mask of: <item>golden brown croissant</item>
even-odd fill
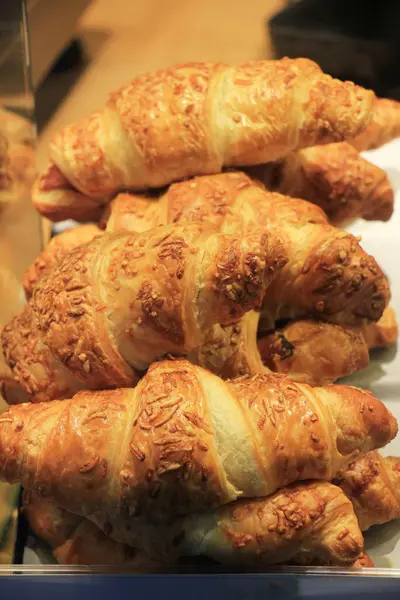
[[[130,84],[111,95],[106,107],[80,123],[66,128],[55,137],[50,145],[50,163],[48,169],[38,180],[34,190],[34,203],[40,212],[51,219],[83,218],[107,201],[110,196],[123,189],[140,190],[162,186],[190,176],[220,172],[223,166],[259,164],[277,159],[296,149],[321,143],[340,141],[356,135],[369,123],[374,94],[348,82],[340,82],[324,74],[316,64],[307,59],[285,59],[277,61],[253,61],[239,67],[208,63],[190,63],[137,77]]]
[[[366,368],[369,362],[368,349],[389,346],[396,343],[398,331],[395,313],[389,306],[384,312],[383,317],[376,323],[370,322],[358,328],[342,326],[314,320],[298,320],[290,322],[284,327],[268,333],[259,330],[260,313],[253,311],[248,312],[234,325],[214,325],[206,334],[202,345],[192,351],[188,356],[191,361],[226,379],[244,375],[252,375],[269,371],[287,374],[292,380],[315,386],[326,385],[346,376]]]
[[[376,566],[375,565],[370,557],[367,553],[363,552],[360,555],[353,564],[352,567],[355,568],[373,568]]]
[[[10,145],[19,144],[34,147],[36,138],[35,133],[35,128],[31,121],[11,111],[1,108],[0,109],[0,133],[6,138]]]
[[[27,270],[24,275],[23,284],[27,298],[31,298],[33,290],[44,271],[60,262],[64,256],[77,247],[90,241],[103,232],[95,224],[86,224],[68,230],[52,238],[47,246]]]
[[[24,304],[24,297],[21,285],[12,271],[0,264],[0,298],[2,301],[0,313],[0,331],[5,323],[11,319],[18,310],[21,310]],[[28,400],[22,389],[18,385],[13,378],[12,373],[5,361],[2,350],[0,348],[0,403],[2,398],[8,403],[15,403],[24,402]]]
[[[384,523],[400,517],[400,459],[395,457],[383,457],[377,452],[371,452],[362,458],[350,464],[346,470],[339,474],[334,482],[339,485],[351,500],[362,530],[368,530],[372,525]]]
[[[292,322],[284,328],[263,336],[256,342],[259,318],[258,314],[246,314],[237,324],[224,326],[216,325],[208,332],[202,345],[189,355],[192,361],[225,378],[230,378],[240,375],[261,373],[265,371],[264,364],[274,371],[288,374],[292,379],[313,385],[325,385],[368,366],[368,348],[385,347],[395,343],[397,338],[397,325],[393,309],[388,307],[380,320],[376,323],[368,323],[360,329],[331,325],[318,321],[300,321]],[[25,289],[29,295],[41,271],[50,264],[54,265],[70,250],[84,241],[99,234],[100,230],[95,225],[83,225],[55,237],[27,272],[24,279]],[[141,203],[141,199],[135,197],[133,205],[128,197],[128,209]],[[340,352],[331,352],[332,348],[340,346]],[[144,208],[148,205],[148,200],[143,200]],[[117,202],[124,202],[124,197],[120,197]],[[119,213],[123,218],[130,213]],[[114,210],[110,219],[116,218]],[[124,227],[122,222],[116,226]]]
[[[381,317],[390,295],[388,282],[374,259],[362,250],[355,237],[328,224],[327,217],[320,208],[307,202],[267,191],[241,172],[202,177],[172,185],[158,202],[130,194],[121,194],[113,201],[107,227],[110,232],[123,228],[143,232],[162,223],[174,223],[184,221],[211,221],[224,232],[238,231],[243,225],[255,222],[283,242],[289,259],[287,265],[282,269],[269,289],[263,308],[263,319],[268,329],[273,329],[277,318],[300,318],[306,316],[351,325],[361,324],[363,319],[377,320]]]
[[[398,325],[395,312],[393,308],[389,306],[384,311],[380,320],[375,323],[371,322],[363,325],[361,328],[362,334],[369,349],[378,348],[385,348],[395,344],[397,342],[398,334]]]
[[[0,130],[0,210],[6,206],[15,205],[26,193],[30,188],[36,175],[35,164],[35,153],[32,147],[22,144],[10,144]]]
[[[372,118],[369,124],[354,138],[348,141],[359,151],[363,151],[377,148],[394,139],[400,135],[400,103],[394,100],[382,98],[375,98],[373,105]]]
[[[236,321],[248,310],[260,307],[268,285],[286,260],[280,244],[265,233],[255,229],[236,234],[219,234],[209,225],[197,223],[158,227],[142,235],[124,231],[100,236],[66,255],[57,267],[42,275],[31,299],[22,312],[5,327],[2,335],[5,358],[15,377],[35,402],[68,396],[84,386],[96,389],[132,385],[154,360],[167,354],[183,356],[202,343],[205,332],[215,323],[231,323]]]
[[[10,170],[12,175],[16,181],[24,183],[28,187],[32,186],[37,174],[35,162],[36,162],[36,157],[34,148],[28,145],[20,143],[10,144],[9,147],[8,155]]]
[[[271,371],[288,375],[291,379],[313,385],[325,385],[333,382],[340,378],[357,372],[367,367],[369,362],[368,347],[360,329],[335,325],[318,321],[304,320],[291,322],[281,329],[276,330],[258,340],[258,348],[263,362]]]
[[[260,353],[262,362],[273,372],[284,373],[294,380],[312,385],[325,385],[338,379],[359,371],[367,367],[369,362],[368,349],[389,346],[397,342],[398,330],[394,310],[389,306],[384,312],[382,318],[376,323],[369,323],[360,328],[345,327],[322,322],[307,320],[302,320],[290,322],[284,327],[261,337],[258,341],[258,349]],[[245,319],[241,319],[241,324],[246,323]]]
[[[15,197],[16,197],[13,178],[12,178],[10,173],[8,152],[9,148],[7,139],[0,133],[0,209],[5,206],[6,206],[15,201]]]
[[[220,506],[241,497],[263,497],[292,482],[311,478],[330,480],[350,462],[361,455],[388,443],[397,434],[397,423],[387,408],[368,392],[345,386],[315,388],[295,383],[281,375],[264,375],[227,382],[186,361],[164,361],[153,365],[135,388],[94,392],[82,391],[69,400],[38,404],[29,403],[11,407],[0,417],[0,478],[9,482],[21,482],[24,488],[72,512],[88,518],[117,540],[135,546],[152,543],[148,523],[165,523],[166,519]]]
[[[146,571],[161,567],[161,563],[155,561],[142,551],[138,551],[125,544],[121,544],[106,536],[101,530],[88,520],[57,507],[33,494],[24,493],[22,511],[35,534],[51,546],[53,555],[59,563],[81,565],[85,564],[94,565],[109,565],[128,566],[134,571]]]
[[[361,157],[355,148],[346,142],[308,148],[291,154],[279,161],[246,169],[250,175],[261,180],[268,189],[310,201],[323,209],[331,222],[336,224],[356,218],[386,221],[390,219],[394,209],[394,192],[386,172]]]
[[[290,486],[276,492],[273,496],[252,500],[239,500],[216,511],[197,514],[174,524],[173,533],[181,529],[184,533],[177,548],[170,549],[171,533],[167,531],[165,540],[160,533],[159,549],[164,556],[179,553],[206,556],[224,564],[259,566],[288,562],[295,564],[316,564],[350,565],[357,556],[359,562],[367,562],[364,556],[358,556],[363,547],[363,541],[351,503],[339,488],[324,482],[310,482]],[[67,564],[106,564],[129,565],[133,568],[162,568],[162,563],[148,558],[146,553],[135,550],[106,536],[92,523],[55,506],[31,494],[25,503],[24,512],[34,532],[52,546],[57,561]]]

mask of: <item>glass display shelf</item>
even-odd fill
[[[51,598],[55,597],[59,600],[88,596],[98,599],[109,598],[113,594],[132,595],[136,598],[150,600],[164,598],[173,598],[177,600],[221,600],[227,598],[231,600],[258,600],[269,598],[280,600],[327,598],[331,600],[341,599],[345,600],[356,597],[390,599],[398,599],[400,595],[400,570],[385,569],[346,570],[334,568],[316,568],[292,567],[278,568],[262,573],[240,573],[224,572],[202,573],[190,571],[177,573],[170,573],[137,575],[123,569],[94,567],[44,567],[14,566],[12,567],[0,567],[0,584],[3,597],[28,597],[33,600]]]

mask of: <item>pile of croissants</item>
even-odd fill
[[[5,377],[2,389],[11,406],[0,417],[0,479],[24,486],[23,510],[34,531],[50,545],[57,561],[68,564],[127,565],[138,571],[154,571],[198,557],[221,564],[258,569],[275,564],[374,566],[364,551],[362,530],[400,517],[400,458],[385,458],[377,452],[397,435],[397,422],[388,409],[368,391],[333,382],[368,366],[369,349],[396,343],[397,326],[387,278],[373,257],[364,252],[359,239],[337,226],[358,218],[387,221],[393,212],[394,193],[386,173],[360,156],[359,151],[375,148],[400,135],[400,104],[326,75],[307,58],[251,62],[238,68],[220,64],[192,63],[141,76],[111,96],[104,109],[61,131],[49,145],[49,166],[32,184],[32,201],[40,213],[54,222],[70,218],[83,223],[53,238],[23,277],[27,304],[2,332],[2,349],[17,393],[9,393]]]

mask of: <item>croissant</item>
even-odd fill
[[[387,307],[379,321],[375,323],[371,322],[363,325],[361,328],[362,334],[369,349],[378,348],[386,348],[396,343],[398,336],[398,325],[395,312],[392,307]]]
[[[290,322],[286,326],[260,338],[257,345],[263,363],[272,371],[286,374],[293,380],[306,383],[310,385],[325,385],[338,379],[359,371],[367,367],[369,362],[369,349],[390,346],[396,342],[398,333],[397,323],[393,309],[389,307],[384,310],[382,318],[376,323],[369,323],[360,328],[345,327],[317,321],[303,320]],[[241,319],[242,335],[248,335],[244,328],[248,319]]]
[[[294,153],[278,161],[246,169],[251,176],[261,180],[267,188],[291,196],[305,199],[321,207],[327,215],[331,223],[336,224],[356,218],[386,221],[391,218],[394,208],[394,192],[386,172],[361,157],[354,147],[346,142],[310,147]]]
[[[78,124],[67,127],[54,138],[49,147],[50,162],[48,168],[35,184],[33,201],[38,210],[50,219],[85,218],[121,189],[140,190],[162,186],[190,176],[220,172],[223,166],[259,164],[280,158],[292,151],[306,146],[343,140],[357,135],[370,121],[374,94],[348,82],[343,83],[326,75],[310,59],[285,59],[277,61],[253,61],[239,67],[208,63],[190,63],[137,77],[129,84],[111,96],[105,108]]]
[[[292,379],[313,385],[325,385],[368,366],[368,348],[386,347],[395,343],[397,338],[397,325],[393,309],[387,307],[378,323],[370,322],[357,329],[322,322],[300,320],[291,323],[284,328],[262,336],[256,345],[259,315],[255,313],[248,313],[237,323],[225,326],[215,325],[206,333],[202,345],[188,355],[192,361],[208,369],[224,378],[232,378],[240,375],[261,373],[265,371],[264,364],[273,371],[288,374]],[[25,274],[24,283],[26,294],[31,297],[33,288],[44,269],[51,265],[57,264],[68,251],[99,234],[101,230],[93,225],[81,225],[54,238]],[[127,210],[143,202],[143,208],[148,207],[148,201],[135,197],[133,203],[128,196]],[[125,203],[125,197],[120,196],[115,204]],[[123,217],[129,217],[129,213],[117,211]],[[332,347],[340,348],[340,352],[332,352]],[[116,214],[113,208],[111,219],[115,219]],[[114,224],[118,227],[125,226],[122,222]]]
[[[35,402],[67,397],[83,387],[100,389],[134,384],[142,372],[158,357],[168,354],[183,356],[201,343],[205,332],[215,323],[234,323],[248,310],[260,307],[268,285],[286,260],[280,244],[268,235],[255,229],[239,235],[218,233],[209,225],[197,223],[159,227],[142,235],[124,231],[101,236],[67,254],[57,267],[42,275],[29,303],[4,329],[2,335],[4,356],[16,379]]]
[[[298,320],[290,322],[284,327],[269,333],[260,331],[260,313],[253,311],[246,313],[237,323],[225,325],[216,324],[206,332],[202,345],[190,352],[188,357],[191,361],[226,379],[271,371],[285,374],[295,381],[314,386],[326,385],[346,376],[366,368],[369,362],[369,349],[389,346],[396,343],[398,331],[395,313],[389,306],[377,323],[370,322],[358,328],[341,326],[320,321],[306,320]]]
[[[148,555],[125,544],[121,544],[106,536],[101,530],[88,520],[64,510],[42,499],[36,495],[24,492],[22,511],[34,533],[51,546],[53,555],[60,564],[89,565],[107,565],[128,566],[135,571],[147,571],[162,567],[161,563],[151,559]]]
[[[381,524],[400,518],[400,459],[393,457],[383,457],[377,452],[370,452],[364,457],[349,465],[347,469],[338,475],[334,481],[342,488],[345,493],[352,501],[362,531],[369,529],[372,525]]]
[[[6,298],[7,302],[2,302],[0,314],[0,330],[5,322],[12,318],[16,310],[21,309],[24,304],[24,298],[22,289],[20,284],[13,272],[9,269],[0,264],[0,299]],[[13,403],[25,402],[28,398],[14,380],[11,371],[5,362],[3,353],[0,349],[0,406],[3,398],[6,402]]]
[[[52,238],[47,246],[26,271],[23,278],[23,284],[26,296],[28,299],[32,296],[33,290],[44,271],[60,262],[64,256],[77,247],[90,241],[103,232],[95,224],[86,224],[68,230]]]
[[[0,134],[6,138],[10,145],[19,144],[34,147],[36,139],[34,125],[27,119],[15,113],[0,107]]]
[[[180,527],[185,531],[185,542],[173,550],[174,555],[180,552],[201,555],[225,564],[260,566],[285,562],[296,564],[321,564],[350,565],[356,560],[361,563],[355,566],[367,566],[365,555],[361,553],[363,540],[350,502],[339,488],[325,482],[313,482],[293,485],[278,491],[273,496],[247,501],[239,500],[214,512],[201,513],[179,522]],[[35,533],[50,544],[57,561],[66,564],[108,564],[127,565],[136,570],[163,569],[163,561],[149,558],[146,553],[117,542],[106,536],[90,521],[72,514],[30,494],[25,500],[24,513]],[[171,533],[167,537],[161,544],[168,547]]]
[[[390,296],[387,280],[374,259],[362,250],[355,237],[328,224],[326,215],[316,206],[307,202],[267,191],[241,172],[202,177],[172,185],[158,202],[129,194],[120,194],[112,203],[107,229],[112,231],[124,228],[134,231],[145,231],[162,223],[173,223],[190,220],[212,222],[224,232],[233,232],[252,222],[256,222],[270,233],[283,241],[289,260],[269,288],[263,307],[263,328],[274,329],[276,319],[310,317],[348,325],[359,325],[365,319],[377,321],[381,316]]]
[[[31,148],[20,145],[9,148],[6,142],[2,139],[0,133],[0,211],[10,206],[15,206],[19,203],[21,199],[25,198],[36,173],[34,166],[35,159],[34,152]]]
[[[355,568],[373,568],[376,566],[375,565],[370,557],[367,553],[363,552],[362,552],[353,564],[352,566]]]
[[[19,196],[15,192],[15,188],[13,179],[10,173],[9,165],[8,146],[7,140],[0,132],[0,210],[1,210],[8,205],[15,202],[15,198]]]
[[[363,151],[377,148],[400,136],[400,103],[394,100],[381,98],[375,98],[373,103],[372,118],[369,124],[357,135],[349,141],[358,151]]]
[[[345,386],[314,388],[294,383],[281,375],[263,375],[226,382],[187,361],[164,361],[153,364],[134,389],[109,390],[98,392],[81,391],[70,400],[12,406],[0,418],[0,479],[10,482],[21,482],[26,490],[31,491],[69,511],[88,518],[118,541],[139,547],[152,541],[148,523],[166,523],[169,518],[214,508],[243,497],[260,497],[269,495],[289,483],[312,478],[330,480],[358,456],[388,443],[397,434],[397,422],[386,407],[368,392]]]

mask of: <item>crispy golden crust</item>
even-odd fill
[[[55,220],[69,216],[84,218],[86,212],[106,202],[113,194],[124,189],[140,190],[162,186],[189,176],[219,172],[225,166],[257,164],[276,159],[302,147],[347,139],[356,135],[369,121],[374,94],[347,82],[340,82],[322,73],[318,66],[308,59],[285,59],[277,61],[254,61],[237,68],[221,64],[191,63],[137,77],[128,85],[112,95],[103,111],[95,113],[79,124],[67,127],[56,136],[50,145],[50,165],[34,187],[34,204],[43,214]],[[66,190],[66,198],[62,198],[62,190]]]
[[[363,539],[351,503],[338,488],[328,483],[316,482],[289,486],[280,490],[270,497],[250,501],[240,500],[219,509],[216,513],[211,527],[207,520],[204,516],[206,534],[197,546],[197,552],[213,558],[225,564],[260,566],[278,563],[351,565],[363,550]],[[190,537],[196,539],[196,527]]]
[[[276,318],[311,317],[349,325],[361,324],[365,320],[379,320],[388,301],[390,294],[387,280],[374,259],[363,251],[355,237],[328,224],[327,217],[319,207],[307,202],[267,191],[241,172],[202,177],[172,185],[158,202],[132,195],[130,204],[128,195],[116,199],[112,205],[108,230],[122,226],[130,229],[143,231],[161,223],[175,223],[183,221],[212,222],[224,232],[244,231],[255,223],[283,242],[289,261],[280,271],[268,291],[263,308],[263,318],[268,321],[268,328],[273,328]]]
[[[53,548],[62,545],[71,535],[80,523],[84,520],[83,517],[70,513],[47,502],[31,492],[23,491],[21,512],[28,521],[34,533]]]
[[[0,210],[8,206],[16,204],[30,192],[30,188],[36,175],[35,164],[35,154],[32,147],[19,143],[10,143],[0,129]]]
[[[367,553],[363,552],[362,553],[353,564],[352,567],[355,568],[373,568],[376,566],[375,565],[372,560]]]
[[[151,536],[145,535],[148,523],[164,522],[171,517],[219,506],[240,497],[264,496],[291,482],[310,478],[331,479],[353,459],[389,442],[397,432],[397,423],[387,409],[369,393],[344,386],[333,386],[315,389],[288,381],[285,377],[275,375],[263,376],[227,383],[186,361],[166,361],[153,365],[135,389],[94,392],[81,391],[71,400],[39,404],[25,404],[12,407],[0,418],[0,478],[10,482],[20,481],[25,488],[74,513],[87,517],[116,540],[133,545],[152,543]]]
[[[51,398],[68,398],[83,387],[82,383],[54,356],[50,349],[45,343],[43,334],[39,328],[39,320],[29,304],[24,307],[21,313],[6,325],[2,333],[4,357],[15,381],[30,399],[36,402],[46,401]]]
[[[371,452],[364,457],[349,465],[348,469],[338,475],[334,482],[342,488],[345,493],[351,500],[362,530],[366,530],[373,525],[383,523],[400,518],[400,459],[393,457],[383,457],[377,452]]]
[[[245,375],[253,375],[268,371],[263,362],[257,343],[257,332],[259,320],[259,312],[250,311],[234,324],[223,325],[217,324],[207,331],[202,345],[189,354],[190,361],[225,379],[231,379]]]
[[[293,564],[309,564],[350,565],[362,548],[363,540],[350,502],[339,488],[322,482],[291,485],[266,498],[253,500],[237,501],[213,513],[201,513],[175,523],[172,532],[181,531],[180,545],[171,548],[171,530],[159,534],[157,551],[169,556],[188,552],[214,559],[224,564],[248,565],[258,567],[285,562]],[[57,561],[66,564],[128,565],[141,568],[162,568],[162,563],[152,560],[144,553],[107,537],[92,523],[55,506],[34,495],[24,509],[24,513],[35,533],[50,544]],[[367,565],[367,557],[362,553],[352,566],[373,566],[371,562]]]
[[[398,325],[395,312],[393,308],[389,306],[385,310],[381,318],[375,323],[369,323],[364,325],[361,329],[364,338],[367,344],[369,349],[376,348],[385,348],[395,344],[398,338]]]
[[[25,198],[30,191],[30,189],[36,176],[34,143],[35,139],[33,126],[29,121],[6,110],[0,109],[0,210],[5,207],[19,202],[21,198]]]
[[[146,573],[159,572],[163,565],[160,561],[154,560],[148,557],[146,553],[125,544],[119,543],[108,537],[97,527],[85,518],[73,533],[64,543],[53,550],[53,554],[58,563],[69,565],[93,565],[122,566],[129,567],[129,572],[142,573]]]
[[[325,385],[333,382],[340,378],[364,369],[369,365],[368,349],[388,347],[396,343],[398,334],[397,322],[394,311],[391,307],[387,307],[379,321],[366,324],[359,328],[344,327],[318,321],[302,320],[291,322],[284,327],[261,337],[258,341],[258,349],[263,362],[271,371],[286,374],[293,380],[315,385]],[[249,347],[253,356],[254,345],[250,342]],[[247,325],[242,318],[241,324]],[[248,368],[245,372],[252,372]]]
[[[108,537],[95,525],[86,519],[57,507],[33,494],[25,493],[22,511],[34,533],[51,546],[52,552],[58,563],[70,565],[104,565],[129,566],[133,571],[146,572],[162,565],[149,558],[145,553],[124,544],[119,543]]]
[[[264,182],[267,188],[291,196],[305,199],[321,207],[327,214],[331,223],[336,224],[356,218],[386,221],[390,219],[394,208],[394,192],[386,172],[361,157],[349,143],[340,143],[311,147],[292,154],[278,162],[251,168],[248,173]]]
[[[215,325],[207,333],[202,345],[189,355],[190,360],[225,379],[271,371],[289,376],[292,380],[314,386],[327,385],[341,378],[366,368],[369,362],[369,349],[389,347],[397,342],[398,330],[394,310],[389,306],[377,323],[370,322],[358,328],[335,325],[320,321],[304,320],[292,321],[282,328],[269,333],[264,333],[257,339],[258,326],[260,316],[258,312],[250,311],[235,324],[225,326]]]
[[[301,320],[292,322],[283,328],[263,337],[258,340],[258,348],[264,364],[273,372],[284,373],[294,380],[312,385],[325,385],[333,382],[342,377],[359,371],[367,367],[369,362],[368,347],[360,330],[316,321]]]
[[[95,199],[89,197],[81,193],[73,187],[56,166],[50,163],[40,179],[36,179],[32,188],[32,198],[35,206],[38,211],[50,220],[55,222],[70,218],[79,222],[98,221],[103,213],[106,202],[103,198]]]
[[[66,231],[52,238],[47,246],[26,271],[24,275],[23,282],[25,293],[28,299],[32,296],[33,290],[44,271],[60,262],[63,257],[75,248],[90,241],[103,232],[95,225],[87,224]]]
[[[13,143],[15,144],[10,144],[8,153],[9,165],[12,175],[16,181],[23,183],[29,187],[33,184],[37,174],[35,165],[36,159],[35,149],[28,145],[20,143]]]
[[[249,309],[260,308],[266,288],[284,261],[282,248],[264,233],[254,229],[245,236],[216,233],[211,226],[194,223],[162,227],[140,236],[124,231],[101,236],[67,254],[56,267],[42,275],[27,306],[3,331],[3,350],[14,375],[34,401],[62,398],[76,391],[75,384],[94,389],[132,385],[137,381],[138,375],[156,359],[169,353],[178,356],[185,355],[201,344],[205,332],[215,323],[227,324],[237,320]]]
[[[372,118],[369,124],[354,138],[348,141],[358,150],[361,151],[377,148],[394,139],[400,135],[400,102],[393,100],[381,98],[375,98],[373,105]]]
[[[12,318],[13,315],[24,306],[24,296],[21,284],[14,275],[12,271],[0,264],[0,298],[2,302],[1,310],[0,329],[1,330],[5,322]],[[13,378],[11,370],[6,363],[2,350],[0,348],[0,402],[2,397],[8,404],[24,402],[28,401],[28,397]]]
[[[0,132],[8,141],[10,145],[17,144],[22,144],[30,146],[34,146],[36,137],[35,136],[35,129],[32,123],[28,120],[10,111],[0,108]]]

